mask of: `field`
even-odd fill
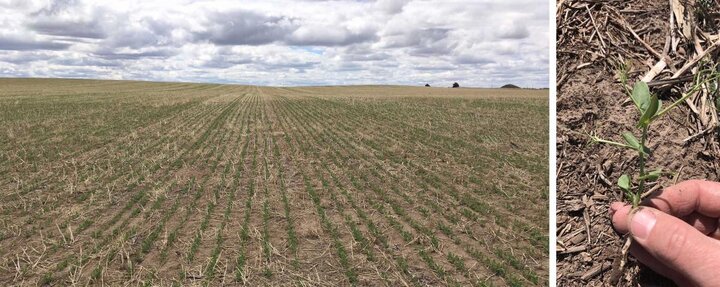
[[[0,285],[187,285],[414,286],[463,285],[486,286],[547,286],[548,280],[548,90],[427,88],[378,86],[277,88],[229,85],[111,81],[26,79],[0,79]]]

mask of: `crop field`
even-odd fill
[[[281,88],[230,85],[77,80],[0,79],[0,285],[148,285],[169,285],[424,286],[548,286],[548,90],[462,89],[385,86],[315,87]]]

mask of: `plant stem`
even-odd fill
[[[637,208],[639,205],[641,196],[644,192],[645,186],[645,155],[644,151],[647,138],[648,126],[644,126],[642,130],[641,145],[641,149],[639,152],[639,171],[640,175],[639,179],[638,188],[632,199],[633,208]]]
[[[671,104],[671,105],[658,112],[657,114],[653,116],[653,120],[660,117],[675,107],[683,102],[687,99],[697,91],[702,88],[704,84],[708,83],[714,80],[717,80],[720,75],[718,74],[712,74],[712,76],[697,83],[679,99]],[[701,75],[703,71],[699,71],[698,75]]]
[[[692,89],[692,90],[685,94],[679,99],[671,104],[671,105],[660,111],[654,116],[653,115],[653,119],[659,118],[660,117],[690,97],[696,90],[697,89]]]

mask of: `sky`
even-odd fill
[[[462,86],[497,87],[506,84],[537,88],[548,87],[549,59],[548,3],[544,0],[478,0],[474,1],[394,0],[361,1],[283,0],[253,1],[149,1],[129,0],[101,1],[79,0],[0,0],[0,77],[48,77],[227,83],[280,86],[376,84],[449,86],[455,81]]]

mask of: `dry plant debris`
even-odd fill
[[[548,284],[548,141],[548,90],[462,89],[363,86],[286,88],[196,84],[74,80],[0,79],[0,238],[0,285],[167,285],[420,286],[457,285],[496,286],[540,286]]]

